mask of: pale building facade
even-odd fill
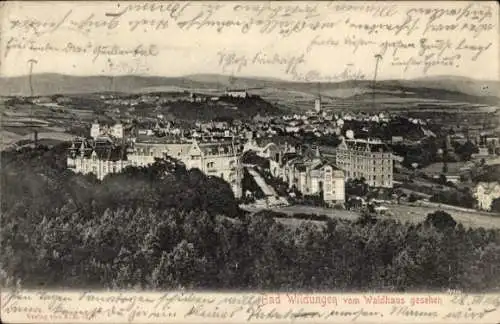
[[[156,159],[161,159],[170,156],[185,164],[187,169],[198,168],[206,175],[219,177],[228,182],[236,198],[240,198],[242,194],[242,182],[243,172],[241,164],[241,150],[233,143],[214,142],[208,143],[189,142],[180,140],[167,142],[154,141],[148,142],[136,142],[131,150],[127,151],[124,147],[117,147],[111,142],[99,142],[95,140],[87,140],[83,139],[74,141],[67,156],[67,167],[77,173],[87,174],[91,173],[101,180],[108,174],[121,172],[128,166],[141,167],[153,164]]]
[[[324,201],[332,205],[345,203],[345,179],[344,172],[321,158],[318,148],[314,157],[305,157],[293,152],[280,152],[276,158],[271,158],[270,161],[271,174],[275,177],[281,178],[288,184],[290,189],[295,188],[303,195],[317,195],[321,193]]]
[[[248,97],[248,93],[246,90],[242,89],[228,89],[225,91],[225,95],[230,97],[239,98],[246,98]]]
[[[393,188],[393,155],[388,146],[380,141],[372,140],[353,139],[349,140],[343,139],[341,144],[337,148],[335,153],[336,165],[344,171],[346,179],[359,179],[364,178],[370,187]]]
[[[178,160],[182,160],[191,147],[192,143],[188,141],[151,141],[147,142],[138,142],[134,143],[132,152],[127,155],[133,166],[144,166],[153,164],[155,160],[163,158],[167,155]]]
[[[100,145],[94,142],[83,141],[74,141],[71,146],[67,157],[67,167],[74,172],[77,173],[87,174],[92,173],[100,180],[110,173],[117,173],[121,171],[132,164],[126,158],[126,151],[121,147],[116,147],[109,145]]]
[[[102,125],[96,122],[94,122],[91,126],[90,135],[94,140],[100,138],[98,137],[106,136],[110,136],[118,139],[122,139],[124,136],[124,128],[122,124],[118,123],[110,127]]]
[[[238,147],[231,143],[199,143],[194,140],[187,154],[183,159],[187,169],[197,168],[207,175],[219,177],[229,183],[236,198],[240,198],[242,195],[242,185],[243,171],[241,163],[241,153]]]
[[[127,154],[131,164],[135,166],[145,166],[154,163],[156,159],[163,158],[167,155],[181,161],[185,165],[187,169],[198,168],[205,174],[209,176],[217,176],[229,183],[236,198],[240,198],[242,194],[242,177],[243,173],[241,163],[241,153],[238,147],[230,142],[212,142],[206,143],[195,141],[176,140],[178,141],[158,142],[135,142],[133,152]]]
[[[477,207],[482,210],[489,211],[491,210],[492,203],[494,199],[500,198],[500,184],[497,182],[480,182],[475,188],[473,194],[477,201]]]
[[[255,139],[251,139],[244,144],[243,150],[244,152],[251,151],[255,152],[257,156],[258,156],[269,159],[271,158],[275,158],[276,154],[281,150],[279,146],[277,144],[273,143],[268,143],[262,146],[259,145]]]

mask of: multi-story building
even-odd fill
[[[317,148],[315,156],[311,157],[300,155],[295,152],[282,152],[278,153],[277,158],[270,158],[271,174],[274,176],[280,178],[289,184],[290,189],[295,188],[304,195],[317,195],[321,193],[324,201],[332,205],[345,203],[345,181],[344,172],[322,158]]]
[[[239,146],[231,142],[201,143],[194,141],[191,146],[188,152],[182,159],[188,169],[194,168],[198,168],[204,173],[210,176],[217,176],[229,183],[236,198],[242,197],[242,183],[243,171],[241,163],[241,157],[242,151]]]
[[[247,98],[248,96],[248,92],[244,89],[228,89],[225,91],[225,95],[230,97],[239,98]]]
[[[101,181],[107,174],[120,172],[128,166],[147,166],[153,164],[155,160],[170,156],[185,164],[187,169],[197,168],[207,175],[220,177],[230,184],[236,198],[240,198],[242,194],[242,173],[241,159],[242,149],[232,141],[226,142],[213,142],[205,143],[183,139],[139,138],[141,141],[136,141],[131,149],[127,150],[123,147],[118,147],[111,141],[105,141],[90,139],[83,139],[75,140],[69,150],[67,161],[67,167],[75,172],[84,174],[93,173]]]
[[[126,156],[126,151],[124,147],[116,146],[108,142],[102,142],[91,140],[81,139],[73,141],[72,145],[69,150],[67,158],[67,167],[77,173],[87,174],[92,173],[100,180],[110,173],[116,173],[120,172],[127,167],[131,165]]]
[[[393,155],[389,147],[382,142],[377,140],[351,139],[343,139],[337,148],[335,153],[336,165],[344,171],[346,179],[359,179],[363,178],[370,187],[393,188]]]
[[[128,158],[134,166],[146,166],[154,163],[156,159],[163,158],[167,155],[178,160],[182,160],[192,146],[192,141],[184,139],[168,137],[158,138],[150,136],[139,136],[134,143],[132,151],[128,154]]]
[[[118,139],[122,139],[124,136],[124,129],[122,124],[118,123],[110,127],[104,126],[106,125],[101,125],[97,122],[95,122],[91,125],[90,136],[94,139],[96,139],[102,136],[108,136],[108,135]]]
[[[147,139],[143,138],[135,142],[133,151],[127,155],[132,166],[143,166],[152,164],[158,158],[163,158],[167,155],[176,159],[184,163],[187,169],[197,168],[207,175],[219,177],[229,183],[237,199],[242,196],[242,175],[241,156],[242,152],[239,146],[231,141],[221,142],[199,142],[195,140],[159,138],[151,138]]]

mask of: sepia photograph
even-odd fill
[[[288,299],[300,301],[307,292],[380,292],[363,303],[398,304],[397,296],[388,298],[385,293],[458,292],[483,293],[500,292],[500,94],[497,2],[253,1],[136,2],[132,1],[7,1],[0,4],[0,147],[1,153],[0,288],[5,289],[135,291],[287,292]],[[16,310],[9,299],[3,313],[12,315]],[[267,294],[265,303],[273,304],[273,296]],[[190,314],[203,312],[195,306]]]

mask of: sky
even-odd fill
[[[377,79],[408,79],[429,76],[453,75],[489,80],[498,80],[499,73],[498,38],[498,6],[493,2],[470,3],[466,2],[326,2],[158,2],[26,2],[5,2],[1,8],[3,17],[0,44],[1,59],[0,72],[2,76],[26,75],[32,67],[34,73],[59,73],[75,75],[120,75],[127,74],[169,76],[178,76],[194,74],[218,74],[277,78],[287,80],[318,81],[341,81],[347,79],[373,79],[377,71]],[[375,58],[375,54],[382,54],[379,63]],[[36,61],[31,67],[30,60]]]

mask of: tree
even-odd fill
[[[444,230],[448,228],[454,228],[457,224],[455,220],[453,219],[451,215],[444,211],[439,210],[433,213],[428,214],[424,223],[427,225],[430,225],[440,230]]]
[[[472,142],[468,141],[462,145],[461,146],[458,142],[455,147],[455,151],[460,157],[463,161],[469,161],[471,158],[472,154],[477,153],[478,153],[478,149]]]
[[[442,173],[444,174],[448,173],[448,165],[446,161],[444,163],[443,161]]]
[[[421,200],[421,197],[413,193],[412,192],[408,198],[408,202],[415,202],[419,200],[420,198]]]
[[[349,179],[346,183],[346,187],[345,185],[347,195],[351,195],[363,197],[364,195],[365,197],[368,192],[368,186],[364,178],[360,178],[362,179]]]
[[[363,212],[359,217],[356,223],[357,224],[362,225],[364,226],[369,224],[373,224],[377,223],[377,218],[373,216],[373,213],[369,212]]]
[[[495,212],[500,213],[500,198],[497,198],[493,200],[491,206],[491,211]]]

